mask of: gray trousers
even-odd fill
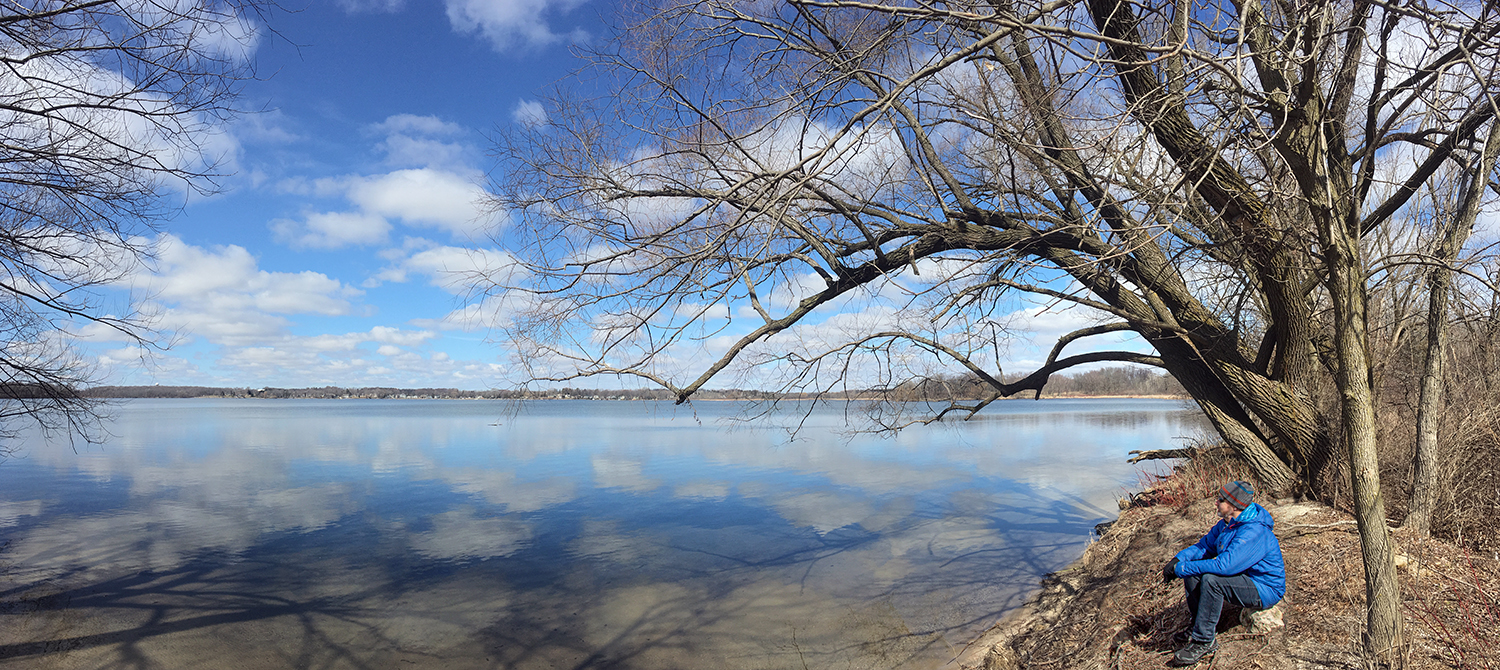
[[[1192,620],[1190,636],[1193,641],[1205,643],[1213,641],[1216,635],[1216,628],[1225,601],[1230,600],[1244,608],[1261,608],[1261,601],[1253,581],[1244,574],[1225,576],[1213,574],[1202,574],[1182,577],[1186,593],[1186,601]]]

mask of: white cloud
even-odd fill
[[[271,110],[246,114],[238,118],[231,129],[237,138],[256,143],[286,145],[301,139],[298,135],[287,128],[288,121],[284,114],[278,110]]]
[[[484,193],[474,179],[451,172],[431,169],[405,169],[378,176],[352,179],[346,197],[365,212],[391,218],[398,218],[409,225],[433,226],[456,234],[473,235],[489,224],[484,214]]]
[[[346,386],[471,386],[474,376],[466,371],[473,361],[456,361],[445,355],[428,355],[408,349],[426,345],[437,336],[432,330],[405,330],[381,326],[369,331],[304,337],[285,333],[256,342],[222,350],[215,364],[221,372],[230,372],[236,384],[263,384],[277,386],[315,386],[327,384]]]
[[[1015,311],[1004,317],[1007,329],[1012,332],[1029,334],[1032,338],[1029,345],[1017,342],[1009,360],[1003,363],[1007,371],[1028,371],[1039,367],[1059,336],[1113,320],[1100,312],[1086,307],[1069,305],[1049,307],[1035,306]],[[1134,332],[1126,331],[1092,336],[1074,341],[1061,353],[1060,357],[1096,351],[1130,351],[1149,354],[1155,350]],[[1068,370],[1070,374],[1111,365],[1107,364],[1094,364]]]
[[[0,116],[8,140],[22,139],[31,146],[45,146],[57,156],[92,156],[91,161],[60,162],[58,180],[96,177],[68,171],[114,161],[141,169],[116,169],[110,176],[132,184],[159,181],[187,197],[194,192],[188,182],[203,185],[201,180],[184,176],[193,173],[234,171],[239,146],[214,117],[180,105],[177,100],[190,104],[193,95],[171,87],[172,77],[158,78],[156,69],[172,66],[155,64],[129,68],[139,79],[131,80],[126,72],[100,68],[86,46],[90,41],[110,39],[116,26],[71,26],[79,43],[60,51],[39,51],[16,46],[14,39],[6,46],[9,75],[0,86],[6,104]],[[119,2],[116,9],[141,24],[194,36],[193,48],[201,51],[199,55],[232,63],[248,63],[258,45],[259,33],[254,23],[233,10],[190,2],[169,8],[154,2]],[[142,62],[151,62],[152,54],[145,54]]]
[[[369,331],[343,334],[328,334],[288,340],[289,345],[317,352],[354,351],[364,344],[371,343],[378,344],[382,347],[389,346],[408,347],[420,345],[436,335],[431,331],[409,331],[386,326],[376,326]]]
[[[299,371],[302,379],[315,379],[319,377],[328,380],[345,373],[353,374],[364,371],[372,363],[358,357],[323,359],[316,352],[288,345],[290,341],[283,340],[276,346],[247,346],[226,350],[217,363],[220,367],[235,370],[246,380],[266,379],[276,379],[289,369]]]
[[[514,281],[522,269],[508,252],[496,249],[484,249],[443,246],[421,247],[424,240],[409,240],[409,245],[421,249],[405,257],[399,251],[387,255],[394,263],[374,277],[366,286],[374,286],[384,281],[406,282],[412,273],[427,276],[431,284],[456,295],[466,294],[476,282],[504,284]]]
[[[367,335],[368,341],[389,344],[394,344],[402,346],[416,346],[433,337],[434,333],[427,331],[406,331],[396,328],[385,326],[375,326]]]
[[[471,302],[451,311],[440,319],[418,319],[411,322],[414,326],[446,331],[458,331],[471,332],[503,327],[510,323],[513,316],[533,306],[537,298],[532,295],[511,292],[495,295],[486,295],[477,302]]]
[[[289,177],[277,181],[274,186],[276,194],[323,198],[340,196],[347,189],[349,178],[345,177],[310,179],[302,177]]]
[[[1034,306],[1012,313],[1009,317],[1013,328],[1030,332],[1039,336],[1051,338],[1081,329],[1099,325],[1106,316],[1095,310],[1074,305]]]
[[[382,134],[456,135],[464,132],[463,127],[457,124],[444,121],[438,117],[429,115],[422,116],[410,114],[398,114],[388,117],[384,121],[366,126],[366,130],[373,133]]]
[[[467,160],[470,150],[464,145],[425,138],[417,138],[405,135],[397,134],[389,137],[378,146],[386,155],[385,162],[391,166],[412,167],[437,167],[462,165]]]
[[[503,311],[503,300],[494,297],[484,299],[480,303],[466,305],[451,312],[439,319],[420,319],[413,321],[413,325],[426,328],[432,328],[448,331],[454,330],[468,332],[478,331],[491,327],[497,323],[496,315]]]
[[[379,174],[311,178],[293,177],[276,181],[277,193],[315,198],[342,198],[351,208],[304,215],[303,220],[277,219],[269,223],[277,241],[295,248],[331,249],[386,243],[393,224],[441,229],[456,237],[472,238],[501,219],[490,213],[486,193],[481,186],[482,172],[471,167],[476,151],[471,145],[451,138],[466,136],[466,128],[434,116],[398,114],[364,127],[365,134],[383,136],[375,148],[384,154],[384,163],[402,168]]]
[[[468,388],[487,383],[497,374],[494,365],[424,350],[439,336],[436,329],[418,330],[379,325],[364,331],[305,336],[293,334],[291,316],[303,314],[337,317],[357,312],[352,300],[363,293],[318,272],[270,272],[259,269],[257,260],[240,246],[198,248],[166,234],[159,241],[158,262],[128,282],[146,310],[157,315],[157,326],[178,336],[172,349],[163,352],[134,346],[95,349],[94,360],[112,383],[199,383],[207,385],[343,386],[455,386]],[[122,340],[97,327],[80,333],[86,340],[102,344]]]
[[[762,298],[770,305],[783,310],[789,310],[797,306],[802,299],[809,297],[827,288],[828,283],[815,273],[806,273],[793,276],[786,281],[770,287],[760,286],[756,289],[762,292]]]
[[[78,341],[95,342],[121,342],[134,343],[135,339],[113,327],[99,322],[90,321],[79,325],[71,330],[72,337]],[[113,319],[116,315],[106,315]]]
[[[352,14],[367,13],[395,13],[405,7],[405,0],[337,0],[337,4],[348,13]]]
[[[288,180],[280,186],[283,191],[307,195],[342,195],[357,208],[353,211],[325,212],[307,215],[303,221],[276,218],[269,225],[277,241],[295,248],[332,249],[385,243],[392,228],[391,219],[407,225],[441,229],[457,237],[472,238],[494,223],[495,217],[487,215],[484,190],[477,184],[477,178],[442,169],[420,168],[399,170],[385,174],[313,180]]]
[[[148,296],[148,308],[160,311],[163,326],[190,335],[202,336],[215,343],[234,346],[252,343],[280,336],[287,326],[283,314],[316,314],[328,316],[347,314],[353,309],[349,300],[362,292],[323,274],[309,271],[297,273],[268,272],[259,269],[257,260],[244,248],[232,245],[210,249],[190,245],[171,235],[163,235],[158,241],[157,262],[154,272],[134,279],[135,287]]]
[[[295,248],[335,249],[350,246],[378,244],[386,242],[391,226],[382,216],[359,212],[327,212],[307,215],[305,221],[300,222],[284,219],[272,220],[271,228],[277,240]]]
[[[122,348],[101,352],[98,357],[98,361],[104,365],[133,364],[148,361],[153,357],[152,350],[138,346],[128,346]]]
[[[460,125],[446,121],[434,116],[421,116],[409,114],[394,115],[379,123],[366,126],[365,132],[385,136],[376,148],[385,154],[385,164],[403,167],[425,167],[464,171],[474,152],[472,148],[460,142],[445,141],[439,138],[461,137],[468,131]]]
[[[204,21],[198,34],[214,54],[229,58],[238,63],[249,63],[259,45],[261,34],[258,26],[244,15],[237,12],[219,12],[214,21]]]
[[[512,120],[521,125],[531,127],[543,125],[547,120],[547,114],[543,105],[537,101],[520,100],[512,113]]]
[[[581,40],[587,36],[579,30],[566,36],[555,32],[548,23],[548,16],[565,13],[582,4],[583,0],[447,0],[447,15],[453,28],[458,32],[466,34],[482,34],[498,52],[518,48],[547,46],[565,39]]]
[[[857,195],[868,197],[905,176],[911,166],[898,132],[886,125],[874,124],[858,126],[842,132],[823,123],[804,119],[788,119],[760,130],[746,139],[748,154],[745,169],[756,172],[766,167],[783,170],[798,167]]]
[[[729,305],[724,303],[717,303],[709,305],[698,303],[683,303],[675,306],[672,311],[675,316],[682,318],[700,318],[706,320],[727,319],[731,316]]]

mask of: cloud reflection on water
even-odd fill
[[[11,542],[1,555],[10,599],[58,588],[71,595],[71,611],[110,614],[57,619],[55,630],[22,625],[0,639],[0,661],[31,658],[22,635],[89,642],[71,657],[96,660],[125,652],[119,627],[139,632],[128,652],[139,655],[158,630],[171,632],[173,655],[298,634],[319,651],[383,668],[409,652],[432,667],[543,667],[548,663],[678,668],[706,658],[738,659],[728,667],[767,667],[812,654],[826,663],[895,667],[931,664],[1020,599],[1040,575],[1074,558],[1091,524],[1112,514],[1112,500],[1133,470],[1122,462],[1128,449],[1153,447],[1189,430],[1189,420],[1159,402],[1154,411],[1034,414],[908,431],[892,440],[839,436],[828,430],[841,414],[818,415],[801,440],[787,444],[776,430],[723,431],[712,419],[734,407],[716,403],[682,415],[640,403],[545,403],[496,427],[497,409],[476,403],[167,401],[124,404],[111,442],[80,454],[34,442],[24,458],[0,466],[10,499],[0,499],[0,532]],[[238,599],[227,603],[210,595],[222,583],[234,583]],[[142,618],[142,592],[170,612]],[[330,639],[363,640],[346,648]],[[206,607],[219,618],[194,617]]]

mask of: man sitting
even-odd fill
[[[1187,604],[1192,620],[1187,644],[1175,653],[1172,666],[1194,665],[1218,648],[1216,629],[1225,599],[1246,608],[1263,609],[1275,605],[1285,594],[1285,571],[1280,544],[1273,531],[1273,519],[1268,511],[1253,502],[1254,491],[1247,482],[1235,481],[1221,486],[1216,509],[1221,519],[1195,544],[1179,552],[1163,569],[1164,579],[1183,578]]]

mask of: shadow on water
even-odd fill
[[[301,403],[293,405],[144,403],[122,407],[121,438],[92,455],[37,451],[26,465],[0,473],[0,668],[553,668],[642,670],[664,668],[937,668],[1036,588],[1040,577],[1073,561],[1131,469],[1123,464],[1124,451],[1166,441],[1176,428],[1170,418],[1144,424],[1064,412],[1036,432],[1005,424],[973,424],[907,433],[900,440],[851,442],[830,437],[781,447],[767,436],[657,419],[628,403],[569,405],[497,429],[481,407],[459,404]]]
[[[318,550],[256,547],[247,558],[206,553],[174,569],[99,578],[85,567],[0,591],[0,614],[7,622],[0,636],[0,664],[22,667],[186,668],[218,657],[233,657],[240,667],[347,668],[424,667],[523,668],[678,668],[713,660],[720,668],[937,667],[1034,588],[1038,576],[1070,560],[1099,513],[1085,504],[1039,499],[1029,506],[1005,508],[999,516],[1028,521],[990,521],[990,530],[1014,543],[978,542],[968,550],[954,544],[953,519],[973,518],[973,509],[928,507],[877,533],[854,525],[820,533],[789,525],[721,546],[709,536],[647,537],[655,556],[587,557],[542,556],[557,549],[544,542],[508,557],[458,562],[425,561],[410,555],[349,560]],[[908,563],[888,575],[891,561]]]

